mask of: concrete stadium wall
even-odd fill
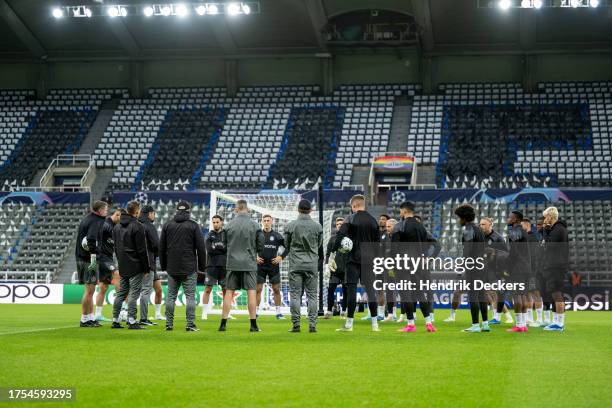
[[[235,86],[304,84],[319,84],[325,89],[331,89],[343,84],[366,83],[422,83],[426,92],[435,90],[440,83],[459,82],[522,82],[527,88],[544,81],[577,81],[612,80],[612,54],[562,54],[479,56],[436,56],[428,58],[420,58],[415,50],[404,50],[393,52],[366,52],[336,55],[332,58],[301,57],[236,59],[229,62],[222,59],[180,60],[155,60],[136,63],[124,62],[63,62],[35,63],[0,63],[0,88],[37,89],[41,95],[48,89],[63,88],[123,87],[141,92],[150,87],[181,86],[228,86],[228,78],[232,78]]]

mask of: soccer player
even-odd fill
[[[342,299],[340,305],[340,314],[343,315],[346,311],[347,307],[346,286],[342,283],[345,277],[346,261],[346,255],[339,252],[334,252],[333,248],[335,243],[336,234],[340,229],[344,221],[344,217],[337,217],[335,223],[336,233],[333,234],[328,243],[325,261],[328,265],[330,271],[330,275],[328,287],[327,310],[324,316],[324,319],[330,319],[333,314],[332,310],[334,305],[335,292],[338,285],[342,285]]]
[[[185,201],[180,201],[177,206],[177,211],[174,217],[163,226],[159,246],[160,267],[168,273],[168,289],[166,307],[166,331],[173,331],[175,303],[181,286],[183,289],[186,301],[186,331],[195,332],[199,330],[195,325],[196,297],[196,285],[198,271],[205,272],[206,260],[206,252],[204,238],[200,225],[190,217],[191,204]]]
[[[463,204],[455,209],[455,215],[458,217],[459,223],[463,228],[461,240],[463,247],[463,258],[475,260],[479,258],[484,259],[485,249],[485,237],[481,229],[474,222],[476,216],[474,208],[468,204]],[[485,294],[472,288],[468,292],[472,322],[472,326],[463,331],[472,333],[479,332],[489,332],[487,304]],[[465,271],[465,278],[469,283],[473,284],[475,280],[485,280],[484,273],[476,268],[472,268]],[[482,318],[482,329],[479,323],[479,311]]]
[[[553,323],[545,327],[544,330],[549,331],[563,331],[565,326],[565,304],[563,299],[562,290],[565,276],[569,269],[569,249],[567,227],[565,222],[559,218],[558,208],[554,207],[549,207],[543,212],[544,218],[544,265],[543,267],[546,280],[546,293],[550,294],[555,304],[555,313],[553,313]]]
[[[219,215],[212,216],[212,230],[210,230],[205,240],[207,256],[206,274],[202,310],[202,320],[207,320],[209,308],[210,296],[214,285],[220,285],[224,296],[227,288],[225,286],[226,272],[225,268],[226,260],[225,233],[223,229],[223,218]]]
[[[507,255],[508,251],[508,247],[503,237],[493,229],[493,220],[487,217],[482,217],[479,224],[481,229],[485,236],[486,247],[496,251],[500,251]],[[501,323],[501,316],[504,312],[506,319],[506,323],[513,323],[513,319],[504,302],[506,294],[504,290],[497,293],[494,291],[489,291],[489,302],[492,308],[494,308],[494,318],[488,322],[491,325]],[[501,262],[494,261],[492,265],[487,265],[490,280],[496,280],[501,278],[502,272]]]
[[[99,327],[102,325],[95,320],[93,305],[94,304],[93,297],[97,280],[97,246],[98,232],[105,220],[108,210],[108,204],[103,201],[95,201],[92,206],[92,212],[85,217],[81,222],[78,229],[75,254],[77,265],[77,271],[79,284],[85,285],[85,290],[82,299],[82,313],[80,323],[80,327]]]
[[[381,242],[385,248],[385,253],[389,252],[388,250],[391,240],[393,229],[397,223],[397,219],[389,218],[386,222],[386,231],[381,237]],[[387,322],[394,321],[396,320],[395,311],[395,307],[396,303],[394,295],[389,295],[386,304],[386,315],[384,321]],[[395,271],[386,271],[386,275],[385,279],[388,281],[395,281]]]
[[[288,224],[285,230],[284,242],[286,246],[290,268],[289,274],[290,302],[292,325],[291,333],[300,332],[300,314],[302,293],[306,292],[309,324],[309,333],[316,333],[316,328],[318,309],[318,262],[323,254],[323,230],[321,225],[313,220],[310,215],[311,209],[311,204],[309,200],[301,199],[298,205],[298,218]]]
[[[280,264],[283,258],[287,256],[283,236],[272,228],[273,220],[271,215],[264,215],[262,219],[264,242],[264,247],[263,251],[257,255],[258,272],[257,281],[257,290],[256,294],[257,308],[260,304],[263,287],[267,280],[272,287],[274,299],[276,319],[282,320],[284,318],[281,312],[280,270]],[[278,253],[282,250],[284,252]]]
[[[426,254],[429,257],[433,258],[437,258],[442,249],[441,245],[433,235],[430,231],[426,230],[427,234],[427,241],[429,244]],[[434,296],[433,291],[429,290],[427,295],[429,302],[431,322],[434,323],[435,319],[434,318]],[[422,223],[422,219],[421,216],[415,214],[414,217],[419,223]],[[426,270],[426,279],[431,279],[431,271]]]
[[[144,226],[137,220],[140,213],[140,204],[135,200],[128,203],[126,212],[120,216],[120,221],[113,229],[113,239],[121,278],[120,287],[116,294],[113,306],[113,323],[111,328],[116,329],[124,328],[119,322],[119,314],[124,300],[128,298],[128,328],[133,330],[144,329],[136,320],[137,310],[137,300],[140,294],[143,278],[147,274],[151,272],[146,244],[146,234]]]
[[[223,302],[223,312],[219,331],[226,331],[227,321],[235,290],[243,289],[247,290],[247,300],[251,332],[259,332],[260,330],[257,324],[256,316],[257,254],[263,252],[264,237],[259,225],[251,219],[247,202],[241,199],[237,201],[235,209],[236,216],[228,223],[225,232],[225,245],[227,249],[226,276],[226,291]]]
[[[387,222],[390,218],[389,215],[385,214],[381,214],[379,217],[378,221],[379,229],[381,237],[387,233],[387,229],[386,226]]]
[[[538,218],[536,225],[538,243],[538,247],[536,251],[537,263],[536,277],[538,284],[538,288],[542,298],[543,314],[543,326],[546,326],[552,323],[551,317],[552,303],[550,300],[550,296],[546,291],[546,280],[543,274],[544,258],[545,256],[543,239],[544,229],[544,216]]]
[[[348,254],[345,283],[347,287],[347,306],[348,310],[345,325],[336,331],[353,331],[353,321],[356,305],[357,284],[365,277],[361,277],[361,251],[360,246],[365,243],[380,243],[380,237],[379,225],[374,217],[366,211],[365,197],[362,195],[354,195],[350,201],[351,208],[353,213],[345,219],[345,221],[336,235],[336,240],[334,246],[334,251],[338,251],[342,246],[343,239],[347,238],[352,241],[352,248]],[[366,291],[368,295],[369,302],[368,304],[371,316],[377,316],[377,304],[375,294],[373,288],[366,285]],[[372,331],[380,331],[377,318],[371,318]]]
[[[153,223],[155,219],[155,211],[153,207],[149,205],[143,205],[139,219],[145,229],[147,249],[149,260],[149,264],[152,272],[144,278],[142,288],[140,295],[140,324],[151,326],[156,324],[148,319],[148,308],[151,290],[155,289],[155,320],[167,320],[161,314],[161,308],[162,294],[161,281],[156,270],[156,262],[159,252],[159,239],[157,231]]]
[[[531,220],[524,218],[521,223],[521,226],[526,233],[531,257],[531,275],[528,283],[527,306],[526,314],[527,318],[526,322],[531,327],[539,327],[543,326],[542,311],[542,298],[539,290],[537,281],[539,272],[538,271],[539,267],[538,262],[542,259],[538,256],[539,248],[539,237],[533,232]],[[536,320],[533,319],[533,309],[536,309]]]
[[[512,332],[528,332],[526,318],[528,285],[531,275],[531,261],[530,248],[527,237],[527,234],[522,227],[523,215],[520,211],[516,210],[510,213],[507,223],[510,229],[508,236],[509,249],[508,264],[508,271],[510,275],[510,280],[514,283],[521,283],[525,285],[525,289],[517,289],[513,291],[513,306],[516,318],[516,325],[507,331]]]
[[[405,202],[400,205],[400,215],[402,220],[395,225],[392,236],[392,241],[395,242],[408,244],[407,250],[410,257],[417,258],[427,254],[429,247],[428,233],[423,226],[415,217],[415,205],[411,202]],[[402,296],[402,302],[407,302],[407,325],[399,331],[406,332],[416,332],[414,316],[417,300],[426,323],[426,332],[435,332],[436,330],[432,323],[430,315],[430,306],[427,291],[416,290],[415,293],[407,293]],[[418,285],[419,280],[427,280],[429,275],[424,267],[416,271],[410,271],[411,276]]]
[[[119,288],[118,272],[114,260],[114,244],[112,234],[113,228],[119,221],[122,209],[117,207],[109,218],[108,216],[99,230],[98,237],[98,253],[99,257],[98,262],[98,284],[99,290],[96,299],[96,305],[95,320],[100,321],[113,321],[104,317],[102,313],[105,296],[109,285],[115,281],[115,293]]]

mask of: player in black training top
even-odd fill
[[[334,246],[334,252],[344,248],[343,241],[346,237],[352,241],[352,248],[348,253],[346,268],[345,281],[347,288],[347,317],[345,325],[336,331],[353,331],[353,321],[356,305],[356,296],[357,284],[365,278],[361,276],[361,245],[368,243],[380,243],[380,234],[379,225],[376,219],[366,211],[365,197],[362,195],[356,195],[351,198],[350,202],[351,208],[353,213],[347,217],[337,234]],[[377,316],[377,310],[376,293],[372,285],[365,285],[366,292],[369,300],[368,304],[371,316]],[[380,331],[377,318],[371,318],[372,331]],[[374,277],[368,276],[366,281],[374,282]]]
[[[102,313],[105,296],[110,284],[115,285],[115,292],[119,287],[119,275],[118,270],[114,261],[114,243],[112,235],[113,228],[119,221],[122,209],[116,208],[109,217],[108,216],[99,230],[98,237],[98,284],[99,290],[96,298],[95,321],[105,321],[110,322],[112,319],[105,318]]]
[[[411,202],[405,202],[400,205],[400,211],[401,221],[395,225],[392,236],[392,241],[398,243],[404,243],[408,245],[408,255],[414,259],[429,255],[430,241],[427,230],[423,226],[415,217],[415,205]],[[427,332],[435,332],[436,330],[432,323],[430,315],[430,300],[428,297],[428,291],[415,290],[417,291],[401,291],[401,303],[405,303],[407,318],[407,325],[400,331],[405,332],[416,332],[414,316],[418,300],[420,308],[426,323],[426,328]],[[419,287],[419,281],[424,281],[429,280],[429,274],[426,268],[421,268],[417,271],[410,271],[409,275],[402,277],[412,280]]]
[[[80,323],[80,327],[100,327],[100,323],[95,320],[93,304],[93,297],[97,280],[97,248],[98,232],[107,215],[108,209],[108,203],[101,201],[95,201],[92,206],[92,210],[80,223],[77,236],[75,254],[77,265],[78,283],[86,286],[82,300],[82,313]]]
[[[288,251],[284,247],[284,239],[282,235],[276,231],[272,229],[273,220],[271,215],[264,215],[262,219],[262,227],[264,239],[264,245],[263,252],[259,253],[257,257],[258,272],[257,277],[257,290],[256,294],[257,304],[257,308],[259,308],[263,286],[267,279],[272,287],[274,298],[276,318],[280,320],[284,319],[281,309],[280,272],[280,264],[283,258],[287,255]]]
[[[523,214],[519,211],[512,211],[509,216],[507,222],[509,227],[508,240],[509,248],[508,265],[507,269],[510,275],[510,280],[514,283],[518,283],[527,284],[531,277],[531,263],[530,246],[527,235],[521,225],[523,218]],[[528,288],[525,286],[523,290],[517,288],[513,293],[513,306],[515,313],[516,325],[507,331],[518,332],[527,332],[526,316]]]
[[[476,216],[474,208],[468,204],[463,204],[455,209],[455,214],[458,218],[460,224],[463,228],[461,242],[463,246],[463,258],[472,260],[473,264],[476,264],[478,259],[483,262],[485,253],[485,236],[481,229],[474,222]],[[468,292],[472,322],[472,326],[464,330],[466,332],[489,332],[488,316],[487,304],[484,291],[478,291],[472,286]],[[473,285],[476,280],[485,280],[486,271],[477,269],[476,266],[465,271],[465,280]],[[481,329],[479,322],[479,311],[482,316],[483,324]]]

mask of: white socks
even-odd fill
[[[455,317],[456,311],[455,309],[451,309],[450,316],[450,317],[454,319]]]
[[[277,316],[279,314],[281,314],[281,308],[280,306],[276,306],[275,308]]]
[[[383,316],[384,318],[385,310],[385,306],[378,306],[377,308],[377,312],[378,316]]]
[[[533,321],[533,315],[532,310],[530,307],[525,313],[526,318],[525,323],[528,323]]]
[[[524,324],[524,313],[516,313],[516,326],[520,328],[525,327]]]
[[[430,315],[425,318],[426,322],[426,324],[431,324],[432,322],[432,316]]]
[[[83,315],[82,313],[81,318],[81,322],[84,323],[88,321],[89,321],[89,315]]]
[[[155,306],[155,310],[156,316],[160,316],[161,314],[161,306],[163,305],[159,304],[156,304]]]
[[[541,307],[536,309],[536,314],[537,322],[542,322],[543,308]]]
[[[409,319],[407,324],[410,325],[415,325],[415,320],[413,319]]]
[[[348,316],[345,323],[345,327],[348,328],[352,328],[353,326],[353,318],[348,318]]]
[[[545,312],[544,310],[544,317],[545,321],[550,322],[551,320],[551,312],[550,310],[546,310]]]
[[[565,313],[557,314],[559,313],[553,313],[554,317],[553,318],[553,323],[554,323],[562,327],[564,327]]]
[[[494,319],[498,321],[502,320],[501,319],[501,313],[499,313],[495,311],[494,314]]]
[[[505,313],[506,320],[507,318],[510,321],[512,321],[512,316],[510,312],[509,311]]]
[[[205,303],[207,304],[203,304],[202,309],[202,314],[204,315],[208,313],[209,308],[209,304]]]
[[[102,312],[103,308],[102,306],[96,306],[95,311],[95,316],[99,317],[102,316]]]

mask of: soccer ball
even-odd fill
[[[391,197],[392,202],[397,205],[399,205],[406,201],[406,196],[404,192],[398,191],[394,191]]]
[[[82,248],[86,251],[89,252],[89,248],[87,242],[87,238],[86,236],[82,238],[81,244]]]
[[[119,316],[119,320],[122,322],[127,322],[128,318],[128,314],[127,310],[121,310]]]
[[[139,192],[135,194],[134,199],[136,201],[140,203],[141,204],[146,204],[148,201],[148,195],[144,192]]]
[[[353,242],[350,238],[346,237],[344,237],[341,242],[341,245],[339,249],[339,252],[344,253],[349,253],[353,248]]]

